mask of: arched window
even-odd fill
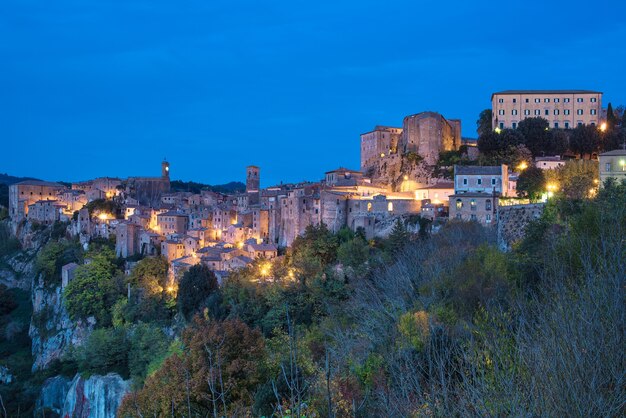
[[[456,199],[456,208],[460,210],[461,208],[462,210],[463,204],[461,199]]]
[[[388,211],[391,212],[393,211],[393,202],[389,202],[388,205]]]
[[[370,212],[371,212],[372,208],[372,204],[371,202],[367,204],[367,211]]]
[[[485,210],[491,210],[492,206],[492,204],[491,199],[487,199],[485,202]]]

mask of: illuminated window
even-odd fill
[[[393,202],[389,202],[388,205],[388,210],[389,212],[393,211]]]
[[[476,201],[475,199],[471,199],[470,202],[471,210],[476,210]]]
[[[367,206],[367,210],[369,213],[372,209],[372,203],[368,203]]]
[[[458,210],[462,209],[463,205],[463,204],[461,199],[457,199],[456,202],[456,207]]]

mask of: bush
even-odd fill
[[[178,291],[178,303],[179,309],[188,320],[196,310],[201,307],[210,295],[218,289],[217,279],[214,273],[206,266],[202,264],[199,264],[191,267],[188,271],[184,273],[183,277],[180,281]]]
[[[94,316],[100,326],[110,324],[111,320],[110,309],[117,297],[122,291],[114,275],[115,271],[115,267],[111,260],[102,255],[96,255],[89,264],[80,266],[75,270],[75,277],[64,290],[64,297],[69,315],[73,320],[82,319],[92,316]]]
[[[79,370],[84,373],[91,374],[106,374],[112,372],[117,373],[124,378],[129,378],[129,370],[128,357],[131,346],[126,336],[126,330],[122,328],[106,328],[104,329],[97,329],[92,332],[84,345],[76,349],[74,357],[77,362]]]
[[[44,280],[47,284],[55,285],[60,283],[62,266],[72,262],[81,263],[83,258],[83,252],[79,243],[71,241],[50,241],[39,253],[35,265],[35,270],[37,274],[42,273]]]

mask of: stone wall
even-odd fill
[[[525,236],[526,228],[530,222],[540,217],[544,208],[544,203],[538,203],[536,204],[502,206],[498,207],[498,214],[497,233],[498,245],[502,251],[510,251],[513,244],[521,240]]]

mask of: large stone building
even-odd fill
[[[126,184],[126,189],[130,196],[137,200],[140,204],[153,206],[157,205],[161,200],[162,195],[170,191],[170,164],[166,161],[161,162],[161,177],[129,177]]]
[[[459,149],[462,140],[461,133],[461,121],[456,119],[446,119],[439,113],[427,111],[404,117],[402,128],[382,126],[376,126],[373,131],[361,134],[361,171],[366,173],[378,165],[381,160],[394,164],[400,160],[393,157],[397,154],[415,153],[423,157],[427,165],[435,165],[441,151],[455,150]]]
[[[18,222],[24,219],[28,216],[29,207],[39,201],[54,200],[58,200],[58,194],[64,191],[66,187],[58,183],[34,180],[27,180],[9,186],[9,214],[13,222]]]
[[[492,125],[493,129],[517,128],[520,121],[531,117],[541,117],[549,121],[549,127],[568,129],[583,125],[597,125],[601,122],[602,100],[602,92],[585,90],[510,90],[493,93],[491,98],[492,104]]]
[[[445,119],[441,114],[434,112],[424,112],[414,115],[406,116],[403,121],[403,126],[402,135],[399,146],[400,150],[404,153],[413,152],[424,158],[427,164],[434,165],[438,161],[440,152],[459,149],[462,140],[461,133],[461,121],[457,119]]]

